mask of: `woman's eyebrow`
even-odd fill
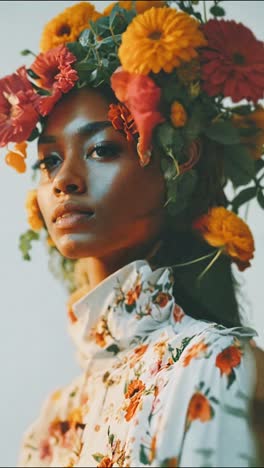
[[[97,121],[93,122],[90,122],[80,126],[77,130],[77,133],[81,135],[89,135],[89,134],[97,132],[107,127],[112,125],[110,121]],[[41,135],[39,138],[38,143],[40,144],[44,144],[53,143],[57,140],[55,135]]]

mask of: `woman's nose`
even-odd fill
[[[86,173],[82,163],[76,161],[70,162],[64,162],[53,181],[53,190],[55,195],[66,194],[79,193],[77,194],[85,193],[87,189],[86,178]]]

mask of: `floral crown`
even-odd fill
[[[207,18],[205,1],[203,15],[199,10],[199,1],[122,1],[111,3],[101,14],[88,2],[82,2],[68,8],[45,25],[40,44],[41,50],[29,67],[22,66],[13,74],[0,79],[0,147],[8,147],[6,162],[20,173],[26,170],[26,141],[32,141],[41,134],[45,119],[62,96],[74,88],[97,87],[106,84],[110,85],[118,101],[109,106],[109,119],[116,130],[124,132],[128,140],[136,142],[140,165],[145,166],[149,163],[153,149],[158,148],[161,155],[161,165],[167,185],[167,208],[170,215],[177,215],[192,202],[196,187],[203,174],[198,169],[204,154],[188,156],[187,149],[194,140],[201,139],[217,149],[217,158],[211,160],[221,168],[221,189],[231,182],[234,189],[233,199],[224,198],[223,206],[212,206],[208,212],[193,220],[192,227],[212,246],[217,248],[214,260],[223,252],[228,254],[242,272],[250,263],[254,249],[254,241],[249,228],[237,215],[241,205],[255,198],[264,209],[264,191],[263,178],[264,110],[259,101],[263,98],[264,82],[264,46],[245,25],[224,19],[225,11],[217,0],[210,9],[210,19]],[[45,227],[37,205],[35,192],[31,190],[27,202],[29,221],[32,229],[22,236],[20,246],[26,259],[30,258],[28,253],[31,241],[38,237],[37,231]],[[21,55],[31,55],[32,51],[24,50]],[[208,159],[208,171],[213,170]]]

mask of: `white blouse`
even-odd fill
[[[152,271],[147,261],[139,260],[127,265],[107,278],[74,305],[74,316],[69,330],[76,344],[83,370],[82,374],[67,387],[53,393],[44,404],[39,417],[32,425],[25,435],[18,466],[29,467],[131,467],[144,466],[167,467],[240,467],[257,466],[255,441],[249,424],[250,402],[254,392],[255,378],[255,368],[248,341],[255,335],[254,330],[242,327],[227,328],[211,322],[198,320],[188,316],[176,302],[173,296],[173,274],[171,269],[165,267]]]

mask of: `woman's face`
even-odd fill
[[[93,257],[104,258],[133,253],[143,255],[159,236],[164,223],[165,184],[157,156],[153,157],[148,167],[141,168],[134,143],[129,143],[121,132],[114,130],[107,118],[109,104],[105,98],[95,90],[82,89],[66,96],[59,102],[50,115],[39,143],[38,157],[43,161],[38,191],[38,202],[49,233],[60,253],[69,258]]]

